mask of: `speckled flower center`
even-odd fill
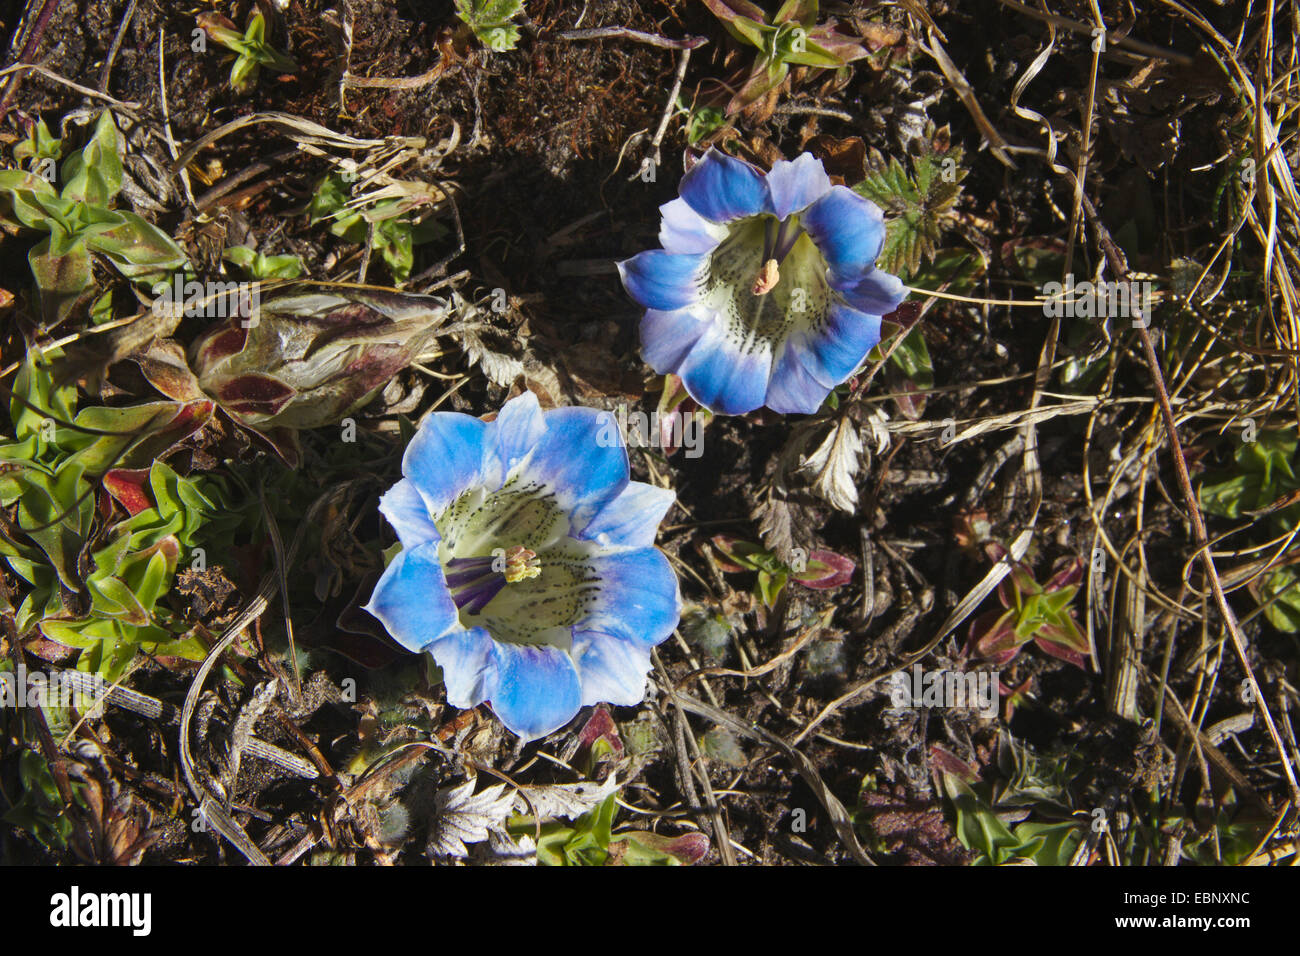
[[[780,221],[767,214],[742,219],[729,227],[728,234],[712,253],[703,280],[702,300],[723,319],[728,340],[747,353],[762,348],[775,349],[794,327],[821,327],[830,307],[833,293],[827,282],[827,262],[809,235],[801,228],[797,214]]]
[[[554,493],[516,471],[497,492],[480,487],[465,491],[434,520],[440,535],[439,558],[463,628],[485,627],[497,641],[521,644],[549,644],[569,649],[573,626],[595,600],[599,582],[589,559],[597,546],[571,537],[569,517],[556,501]]]

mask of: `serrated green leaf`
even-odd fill
[[[887,217],[885,240],[876,264],[879,268],[902,275],[906,279],[920,271],[923,262],[934,257],[948,215],[961,192],[961,182],[967,173],[958,165],[962,154],[958,147],[941,154],[928,153],[912,157],[911,176],[896,157],[886,162],[878,160],[863,182],[854,187],[855,191],[880,205]]]

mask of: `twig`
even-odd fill
[[[1180,490],[1191,526],[1198,556],[1209,581],[1217,605],[1261,716],[1278,754],[1291,792],[1290,799],[1293,806],[1300,809],[1300,789],[1288,754],[1249,661],[1236,616],[1228,602],[1211,551],[1205,524],[1190,477],[1178,434],[1176,421],[1152,338],[1148,329],[1149,316],[1141,316],[1135,323],[1161,412]],[[1117,281],[1127,281],[1128,271],[1125,255],[1116,245],[1089,198],[1084,196],[1084,205],[1110,268]]]
[[[746,678],[756,678],[774,670],[799,652],[828,625],[836,608],[832,607],[823,612],[818,620],[808,627],[794,639],[790,646],[762,665],[743,670],[736,670],[719,666],[709,666],[695,669],[688,673],[674,684],[675,688],[680,689],[694,679],[706,676],[728,676]]]
[[[101,100],[126,113],[133,115],[142,105],[136,101],[122,101],[108,94],[72,81],[39,64],[17,64],[0,71],[0,76],[24,74],[28,72],[33,72],[76,91],[89,98]]]
[[[1195,61],[1195,57],[1176,51],[1116,34],[1106,34],[1106,44],[1130,50],[1136,53],[1177,63],[1185,66],[1192,65]],[[1073,32],[1092,36],[1096,36],[1093,26],[1058,15],[1039,11],[1014,0],[999,0],[1002,4],[1023,14]]]
[[[31,63],[37,48],[47,29],[50,21],[58,5],[58,0],[44,0],[41,8],[19,56],[18,61],[19,65],[26,65]],[[0,103],[0,122],[5,118],[21,83],[23,72],[17,72],[6,85],[4,96]]]
[[[348,88],[375,89],[420,89],[431,84],[443,75],[449,68],[441,58],[431,69],[422,74],[408,77],[359,77],[345,73],[341,81],[341,85]]]
[[[179,754],[183,775],[191,792],[199,803],[199,811],[203,820],[209,823],[254,865],[269,866],[270,862],[200,779],[192,751],[189,730],[205,680],[218,660],[251,623],[265,611],[269,604],[269,596],[275,592],[275,577],[268,573],[264,578],[257,594],[231,624],[200,666],[193,679],[182,708],[179,738]]]
[[[688,51],[700,47],[708,42],[707,38],[693,35],[678,39],[672,39],[623,27],[601,27],[564,31],[554,35],[560,40],[582,40],[612,38],[627,39],[661,48]]]
[[[179,755],[185,782],[199,804],[201,816],[255,865],[271,865],[269,861],[205,785],[194,758],[190,737],[190,728],[206,678],[220,658],[249,625],[264,613],[277,589],[277,577],[273,571],[263,577],[257,593],[228,627],[201,664],[192,681],[182,708],[179,732]],[[292,563],[296,557],[306,531],[322,508],[339,492],[333,488],[319,496],[306,513],[289,548],[285,564]]]
[[[862,847],[854,831],[852,819],[843,804],[828,787],[813,763],[803,754],[776,735],[754,723],[745,721],[727,712],[706,704],[697,699],[673,690],[670,686],[660,686],[660,690],[682,709],[706,718],[745,738],[759,741],[776,749],[794,764],[796,770],[812,790],[825,810],[836,833],[852,857],[861,865],[876,865]]]
[[[287,583],[287,559],[284,551],[283,542],[276,519],[266,503],[263,485],[259,479],[258,486],[259,501],[272,543],[278,579],[278,584],[289,653],[289,666],[293,676],[292,693],[292,701],[296,708],[302,706],[302,688]]]
[[[178,163],[178,152],[170,121],[170,112],[167,93],[166,80],[164,40],[165,34],[160,26],[158,37],[158,70],[159,96],[162,109],[164,133],[168,151],[180,176],[187,200],[191,209],[196,207],[194,196],[186,164]]]
[[[684,78],[691,53],[691,48],[687,47],[682,49],[677,70],[657,129],[651,143],[653,154],[653,163],[657,168],[661,159],[660,149],[669,121],[676,111],[676,104]]]
[[[100,73],[98,88],[101,93],[106,92],[110,79],[111,71],[116,59],[125,33],[133,21],[138,0],[129,0],[128,6],[119,25]]]
[[[675,745],[681,787],[684,791],[683,795],[693,805],[700,803],[692,781],[692,765],[688,749],[696,762],[696,775],[703,788],[703,803],[708,812],[713,837],[724,866],[736,866],[737,862],[730,840],[729,832],[724,820],[705,767],[700,764],[700,752],[681,706],[673,699],[673,718]],[[652,651],[652,659],[660,681],[667,686],[671,680],[656,651]]]

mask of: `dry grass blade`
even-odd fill
[[[254,865],[270,865],[270,861],[251,840],[243,829],[226,811],[221,800],[212,793],[204,781],[208,777],[195,761],[192,748],[190,728],[204,683],[217,662],[250,624],[263,614],[280,585],[276,574],[267,574],[263,579],[255,596],[229,625],[204,660],[192,680],[182,708],[179,732],[181,766],[187,785],[199,804],[201,814]],[[341,489],[329,489],[318,497],[304,517],[286,556],[286,564],[294,561],[307,531],[323,508],[340,493]]]
[[[791,761],[800,775],[812,790],[827,813],[838,837],[855,860],[860,864],[871,866],[876,865],[862,847],[854,831],[852,818],[842,803],[826,785],[816,767],[806,756],[774,734],[757,725],[748,723],[724,711],[676,691],[666,684],[659,688],[675,705],[687,711],[706,718],[747,739],[758,741],[776,749]]]

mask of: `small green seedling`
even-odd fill
[[[537,847],[538,864],[553,866],[601,866],[618,865],[663,866],[692,865],[708,852],[709,840],[701,833],[690,833],[673,838],[642,830],[611,831],[617,803],[617,794],[610,794],[599,806],[568,824],[556,821],[543,824]],[[534,836],[536,829],[533,817],[515,816],[508,825],[508,832],[517,838]]]
[[[228,247],[223,253],[223,259],[241,269],[256,281],[276,279],[289,280],[301,277],[303,270],[303,264],[300,258],[294,255],[266,255],[246,246]]]
[[[689,145],[695,145],[727,125],[727,119],[722,109],[716,107],[704,105],[692,107],[683,95],[679,95],[675,105],[678,111],[685,114],[687,118],[686,125]]]
[[[1208,514],[1239,520],[1265,518],[1270,532],[1276,535],[1292,531],[1300,519],[1300,480],[1295,471],[1297,440],[1295,427],[1261,430],[1256,434],[1252,427],[1247,430],[1251,440],[1243,440],[1233,453],[1233,466],[1208,473],[1199,490],[1199,505]],[[1300,633],[1300,588],[1293,566],[1283,564],[1252,580],[1248,588],[1263,607],[1266,619],[1277,629],[1286,633]]]
[[[871,54],[858,39],[837,32],[832,24],[818,24],[819,0],[787,0],[773,17],[750,0],[704,0],[705,4],[734,38],[760,52],[747,79],[728,104],[726,114],[731,116],[759,100],[784,82],[792,65],[824,69],[837,69]]]
[[[441,193],[433,186],[417,182],[393,181],[378,189],[368,192],[357,191],[347,175],[335,173],[322,179],[308,207],[311,224],[328,220],[331,234],[363,245],[369,242],[372,249],[379,252],[395,279],[402,282],[409,277],[413,263],[413,246],[440,238],[446,234],[446,228],[432,219],[418,220],[411,215],[414,210],[433,205],[441,199]]]
[[[245,31],[241,34],[231,20],[219,13],[207,12],[196,17],[197,25],[218,44],[237,54],[230,73],[229,84],[236,93],[245,94],[255,86],[262,66],[283,73],[291,73],[297,71],[297,63],[291,57],[274,49],[266,39],[266,28],[264,16],[259,11],[253,14]]]
[[[850,581],[856,565],[852,560],[826,550],[815,550],[804,556],[798,554],[792,563],[784,562],[774,553],[756,544],[728,535],[715,535],[711,541],[721,557],[716,563],[722,570],[731,573],[756,572],[755,596],[769,608],[774,607],[778,597],[788,582],[793,581],[805,587],[822,590],[838,587]]]
[[[995,785],[982,781],[972,766],[935,744],[930,751],[931,768],[954,813],[956,835],[961,843],[975,854],[972,866],[1027,865],[1067,866],[1085,839],[1092,818],[1072,814],[1062,776],[1071,773],[1062,761],[1042,761],[1052,777],[1039,780],[1017,772],[1013,780]],[[1005,734],[998,755],[1001,764],[1008,745],[1016,743]],[[1003,820],[1011,813],[1024,821],[1011,825]],[[1034,755],[1022,745],[1018,745],[1023,754]]]
[[[872,169],[854,191],[878,204],[886,215],[886,237],[876,263],[877,268],[901,275],[906,282],[917,278],[924,262],[935,259],[943,233],[951,224],[955,207],[961,195],[967,171],[963,164],[963,149],[950,143],[948,129],[944,127],[913,141],[909,148],[911,172],[896,158],[886,159],[874,150],[871,159]]]
[[[27,255],[37,285],[43,321],[49,326],[65,319],[74,305],[93,285],[91,254],[103,255],[125,278],[146,284],[171,274],[188,264],[184,253],[174,240],[136,214],[111,207],[123,185],[122,142],[110,111],[101,113],[89,143],[64,161],[60,174],[64,186],[60,192],[46,176],[20,169],[0,170],[0,220],[48,234]],[[50,142],[38,133],[23,155],[44,170],[53,170]],[[45,152],[44,166],[35,162]]]
[[[1030,641],[1049,654],[1086,670],[1091,650],[1090,642],[1080,629],[1071,605],[1079,590],[1084,565],[1076,558],[1061,566],[1045,585],[1038,584],[1027,566],[1017,562],[1010,574],[1000,582],[997,592],[1004,611],[992,611],[976,619],[971,626],[968,650],[1000,667],[1015,658]]]
[[[51,133],[43,119],[33,124],[28,137],[14,146],[14,159],[20,165],[50,181],[55,179],[55,165],[62,155],[62,141]]]

